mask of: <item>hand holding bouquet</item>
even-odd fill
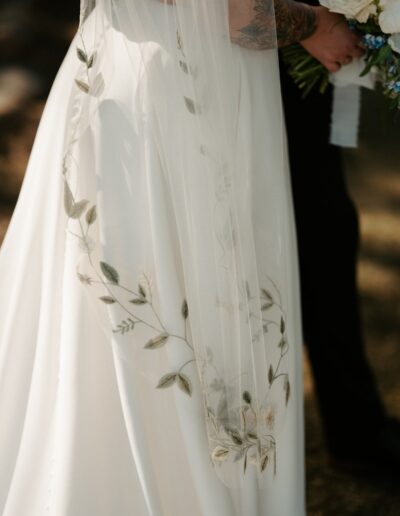
[[[392,108],[400,109],[400,0],[320,0],[321,5],[326,7],[332,12],[344,15],[351,29],[358,32],[362,38],[362,43],[365,48],[364,60],[365,66],[361,75],[366,75],[372,71],[375,75],[377,80],[382,83],[384,93],[389,99]],[[289,72],[305,96],[313,89],[317,87],[322,93],[326,88],[329,82],[329,71],[305,50],[302,45],[298,44],[283,48],[283,57],[288,67]]]

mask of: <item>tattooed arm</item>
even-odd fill
[[[251,0],[230,0],[230,19],[232,40],[242,46],[254,49],[266,49],[275,47],[278,39],[278,46],[285,46],[311,36],[316,31],[316,13],[313,7],[293,0]]]
[[[302,44],[308,52],[321,62],[329,70],[333,72],[337,71],[343,63],[351,61],[353,57],[360,57],[364,52],[359,46],[359,38],[349,28],[343,16],[329,12],[326,8],[310,6],[293,0],[267,0],[229,0],[231,37],[234,42],[241,46],[252,49],[267,49],[276,47],[276,43],[281,47],[297,42]]]

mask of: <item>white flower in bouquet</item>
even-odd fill
[[[389,39],[388,42],[393,50],[393,51],[399,53],[400,55],[400,33],[395,33],[397,34],[393,34]]]
[[[377,6],[374,0],[320,0],[320,4],[328,8],[332,12],[342,14],[349,19],[354,19],[361,23],[365,23],[371,15],[377,14]]]
[[[381,0],[380,5],[383,10],[379,16],[379,24],[382,31],[387,34],[391,34],[400,33],[400,0]]]

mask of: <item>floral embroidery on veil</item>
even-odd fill
[[[140,326],[146,328],[152,335],[143,345],[144,349],[154,352],[174,343],[184,346],[190,354],[180,367],[164,374],[155,386],[159,389],[178,388],[190,397],[193,393],[193,382],[186,370],[190,364],[196,365],[201,384],[207,385],[202,394],[213,463],[218,466],[228,461],[241,464],[245,474],[249,463],[253,465],[262,473],[270,466],[276,473],[276,448],[275,423],[278,407],[276,401],[270,401],[269,396],[272,387],[282,382],[282,398],[284,406],[289,403],[291,389],[289,375],[284,366],[284,359],[289,352],[289,342],[286,330],[286,317],[279,291],[272,279],[265,277],[265,285],[257,295],[253,293],[247,283],[239,289],[245,306],[251,307],[252,303],[261,307],[262,320],[257,322],[262,331],[253,335],[254,341],[264,340],[266,346],[273,346],[278,350],[276,362],[265,370],[265,396],[261,402],[249,389],[242,390],[241,403],[233,407],[231,396],[237,379],[233,378],[231,384],[224,383],[213,361],[213,351],[209,347],[204,357],[196,351],[190,338],[190,307],[185,298],[177,309],[183,321],[184,330],[181,334],[171,333],[159,314],[154,298],[154,286],[150,277],[143,272],[135,287],[121,283],[117,265],[101,261],[96,263],[92,256],[97,244],[91,234],[98,217],[97,207],[86,199],[77,199],[69,182],[69,169],[73,160],[73,148],[78,139],[78,128],[82,105],[82,96],[98,97],[104,89],[104,80],[102,75],[93,71],[97,58],[97,52],[86,49],[82,24],[78,32],[81,44],[77,49],[77,57],[82,64],[81,72],[75,81],[79,93],[74,102],[74,116],[71,122],[70,138],[63,162],[64,188],[64,209],[73,229],[67,229],[78,241],[80,249],[87,256],[89,269],[84,272],[78,268],[77,275],[81,283],[88,289],[96,284],[104,288],[104,295],[99,297],[98,302],[109,306],[116,305],[124,315],[111,331],[120,336],[130,335]],[[182,73],[196,77],[197,68],[187,62],[181,36],[177,31],[178,65]],[[219,183],[217,203],[223,203],[230,186],[222,163],[219,167]],[[217,238],[227,253],[235,246],[235,237],[224,229]],[[190,116],[201,114],[203,108],[188,96],[182,99]],[[199,149],[205,159],[213,159],[210,150],[203,146]],[[250,311],[247,323],[251,327],[251,319],[260,317]],[[228,209],[226,226],[230,228],[230,214]],[[216,300],[217,307],[224,303],[220,300]]]

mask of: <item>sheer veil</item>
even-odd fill
[[[219,478],[230,487],[241,487],[246,469],[256,470],[260,488],[272,483],[277,470],[280,436],[291,400],[292,349],[298,339],[297,297],[292,251],[284,235],[293,236],[290,229],[291,209],[281,183],[270,180],[275,171],[286,166],[284,134],[276,62],[264,88],[275,91],[277,102],[259,105],[274,134],[273,157],[268,142],[272,134],[252,126],[253,113],[242,114],[243,91],[252,91],[243,72],[243,52],[252,67],[255,52],[237,47],[230,42],[228,0],[176,0],[174,6],[155,0],[82,0],[80,27],[76,41],[76,58],[81,62],[72,99],[63,163],[65,224],[70,246],[76,248],[76,275],[112,347],[122,390],[129,396],[133,368],[155,389],[171,389],[184,400],[202,400],[187,406],[204,416],[212,461]],[[254,146],[266,147],[264,168],[255,164]],[[269,50],[269,60],[277,61],[276,50]],[[126,401],[125,414],[128,423],[131,416]]]

